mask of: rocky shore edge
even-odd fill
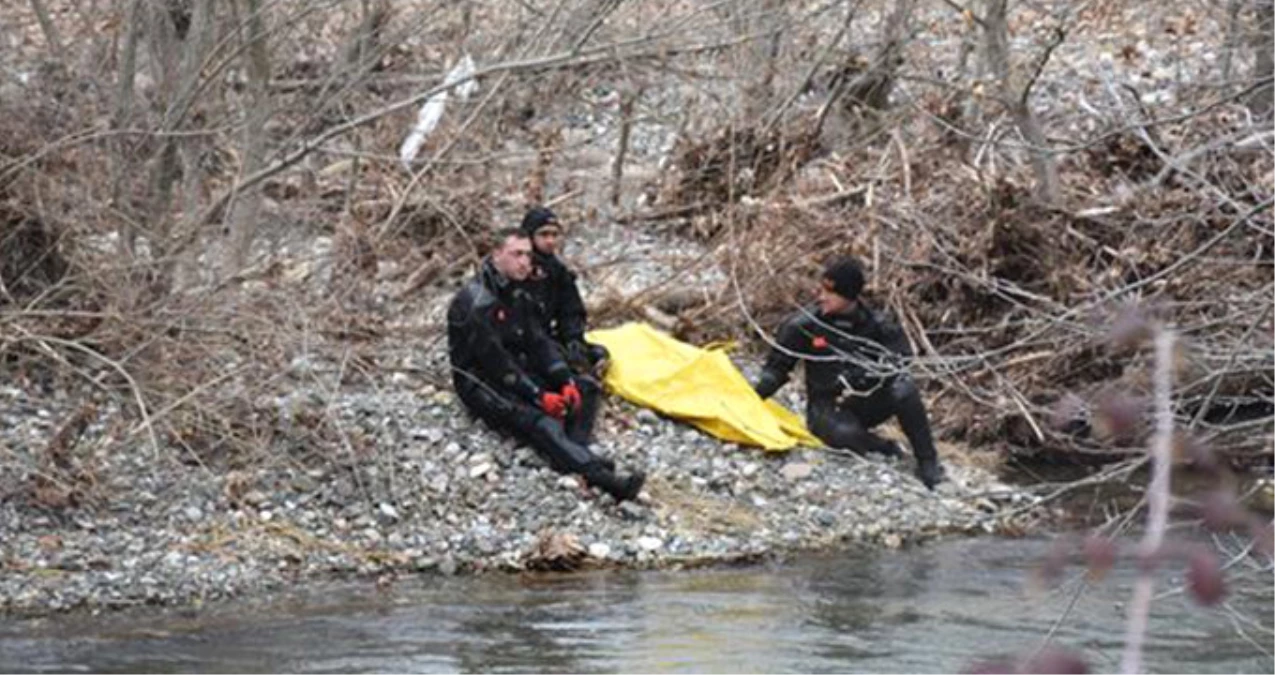
[[[565,570],[593,567],[670,568],[762,560],[859,543],[897,548],[942,535],[1024,531],[1041,513],[1034,496],[1000,482],[988,472],[960,462],[958,449],[942,444],[948,480],[931,494],[912,477],[912,459],[889,460],[811,448],[776,454],[723,443],[690,427],[611,397],[599,426],[597,449],[625,467],[640,467],[652,476],[641,501],[618,504],[572,477],[555,474],[530,450],[470,419],[449,391],[427,384],[394,392],[343,392],[323,402],[349,452],[317,461],[301,448],[281,447],[270,459],[241,470],[217,470],[193,461],[156,460],[145,444],[130,453],[102,450],[95,466],[95,485],[86,503],[52,510],[15,497],[0,503],[0,612],[24,617],[73,610],[97,611],[144,605],[194,605],[328,577],[363,578],[383,589],[410,575]],[[9,436],[48,437],[57,411],[24,409],[21,390],[1,390]],[[22,495],[21,486],[9,485],[4,494]],[[33,477],[10,475],[7,480],[28,481]]]

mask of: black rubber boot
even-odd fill
[[[635,499],[638,495],[645,481],[645,473],[637,471],[622,477],[599,463],[585,474],[586,479],[591,485],[595,486],[611,495],[618,502]]]
[[[924,459],[918,459],[916,471],[917,478],[930,490],[933,491],[936,485],[943,480],[943,471],[937,460],[932,458]]]
[[[870,452],[878,453],[887,458],[892,459],[901,457],[903,453],[898,443],[892,440],[876,437]]]

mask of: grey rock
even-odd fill
[[[790,481],[796,481],[804,479],[810,476],[814,472],[814,467],[808,463],[800,462],[791,462],[783,466],[780,472],[783,477]]]

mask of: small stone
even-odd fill
[[[244,495],[244,502],[249,505],[254,506],[259,506],[268,501],[267,495],[263,492],[259,490],[253,490]]]
[[[624,501],[619,504],[617,508],[623,518],[627,520],[633,520],[637,521],[644,520],[648,514],[648,510],[640,504],[633,501]]]
[[[596,543],[590,544],[588,548],[588,553],[591,558],[604,559],[610,555],[611,549],[606,543]]]
[[[387,503],[383,502],[378,505],[379,512],[386,517],[392,520],[398,520],[400,517],[399,513],[395,507]]]
[[[202,512],[197,506],[187,506],[183,511],[184,517],[189,521],[195,522],[200,520],[204,517]]]
[[[807,463],[801,462],[792,462],[784,465],[781,471],[781,475],[786,479],[790,481],[797,481],[809,477],[813,472],[813,466]]]
[[[660,538],[649,536],[644,536],[638,538],[636,543],[640,550],[651,552],[659,549],[663,546],[663,542]]]
[[[438,571],[445,576],[454,576],[458,570],[457,562],[452,557],[447,557],[438,564]]]
[[[487,474],[492,469],[492,465],[486,461],[475,465],[470,468],[469,473],[470,479],[479,478]]]
[[[741,466],[740,471],[741,475],[746,478],[754,476],[760,468],[758,464],[754,462],[746,462]]]

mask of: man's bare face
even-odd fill
[[[555,255],[558,251],[562,237],[562,232],[558,225],[554,224],[550,224],[540,228],[533,235],[532,240],[535,250],[547,255]]]
[[[823,278],[818,288],[818,302],[821,312],[825,315],[831,315],[844,313],[854,306],[854,301],[848,299],[834,291],[831,280]]]
[[[497,271],[507,278],[516,281],[523,281],[528,278],[532,269],[531,250],[531,241],[524,237],[508,236],[500,247],[492,253],[492,261]]]

